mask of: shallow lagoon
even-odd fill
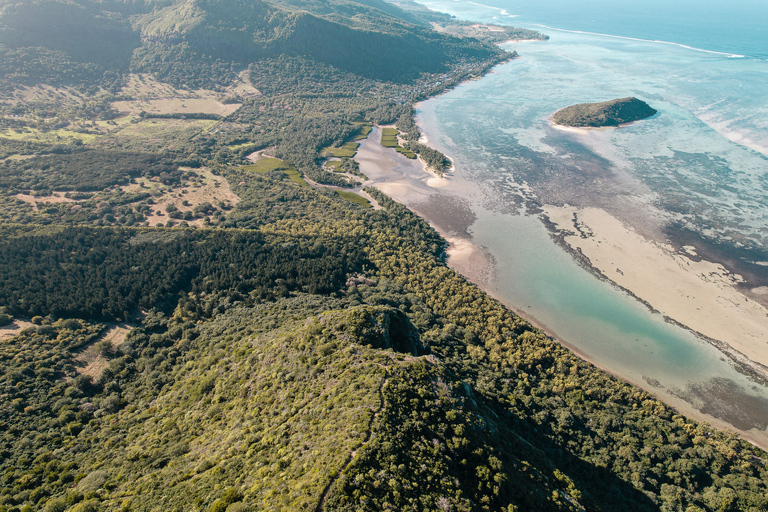
[[[742,375],[722,353],[685,330],[668,323],[633,298],[584,269],[554,241],[536,214],[526,214],[526,206],[538,203],[601,206],[648,237],[663,237],[670,219],[680,221],[699,234],[764,250],[768,233],[768,162],[763,134],[768,132],[768,65],[759,59],[739,58],[667,44],[546,29],[551,41],[509,44],[522,58],[496,68],[492,74],[420,105],[419,122],[429,141],[454,159],[457,167],[451,185],[433,192],[462,200],[471,210],[474,221],[467,230],[474,242],[486,248],[496,261],[496,275],[490,291],[506,303],[523,311],[595,363],[653,392],[684,411],[726,427],[749,431],[746,436],[768,447],[768,387]],[[639,122],[623,129],[574,134],[551,128],[547,117],[568,104],[630,96],[642,99],[661,112],[650,122]],[[498,10],[466,2],[432,3],[427,5],[477,20],[500,22]],[[506,22],[521,24],[512,17]]]

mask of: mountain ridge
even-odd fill
[[[370,201],[355,192],[369,183],[349,156],[362,138],[378,123],[418,141],[414,102],[484,73],[511,57],[469,24],[456,23],[456,38],[434,32],[364,2],[259,2],[242,14],[212,2],[77,0],[66,8],[91,12],[87,22],[99,24],[108,11],[129,33],[160,37],[133,50],[128,66],[110,70],[53,48],[3,46],[6,83],[0,105],[0,425],[0,512],[349,510],[560,511],[756,511],[768,509],[768,454],[733,435],[688,419],[648,394],[586,363],[446,266],[444,239],[422,219],[371,186],[364,189]],[[388,45],[343,53],[341,57],[374,56],[366,61],[336,62],[333,39],[308,54],[298,51],[329,35],[344,35],[344,41],[385,41]],[[380,71],[381,50],[399,42],[404,46],[388,62],[392,67],[413,49],[423,60]],[[220,42],[240,41],[261,26],[264,30],[243,53],[220,47],[219,58],[205,53]],[[39,83],[41,76],[53,84],[76,83],[77,87],[19,86],[21,82]],[[427,19],[448,26],[450,17],[431,15]],[[306,36],[297,26],[319,30]],[[349,11],[367,14],[347,20]],[[225,117],[213,113],[232,106]]]

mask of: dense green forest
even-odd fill
[[[499,36],[402,1],[407,10],[379,0],[178,1],[174,0],[8,1],[0,3],[1,128],[10,128],[0,142],[0,512],[44,511],[479,510],[768,511],[768,454],[735,436],[685,418],[650,395],[586,363],[445,266],[445,241],[419,217],[373,188],[366,188],[379,208],[348,201],[334,190],[302,180],[349,186],[343,174],[322,170],[322,151],[366,135],[370,124],[395,124],[405,151],[413,151],[439,173],[449,164],[445,155],[419,143],[413,103],[477,75],[514,56],[493,45]],[[114,105],[125,100],[129,75],[140,71],[169,86],[218,89],[241,106],[229,115],[150,114],[127,120]],[[25,139],[30,134],[52,132],[82,122],[92,130],[80,139]],[[205,187],[226,188],[232,201],[183,203]],[[237,77],[246,77],[258,92],[242,97],[226,87]],[[42,83],[59,87],[42,99],[30,100],[26,86]],[[544,37],[509,27],[504,35]],[[265,151],[272,159],[246,160],[256,151]],[[163,224],[145,225],[160,210]],[[338,167],[356,169],[351,159]]]

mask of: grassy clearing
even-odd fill
[[[390,148],[398,148],[399,146],[397,138],[399,131],[395,128],[383,128],[382,131],[381,142],[380,140],[382,146]]]
[[[367,124],[361,126],[360,131],[357,136],[356,135],[354,139],[355,141],[359,140],[363,140],[366,139],[372,130],[372,126]]]
[[[325,162],[324,166],[328,168],[334,172],[343,172],[343,171],[340,167],[343,161],[339,160],[330,160]]]
[[[101,121],[95,121],[95,124],[100,128],[108,130],[114,129],[115,126],[122,126],[127,125],[133,122],[137,122],[141,119],[138,116],[128,115],[120,117],[107,121],[99,120]]]
[[[70,130],[63,129],[43,131],[33,128],[25,128],[21,130],[10,129],[0,132],[0,137],[13,140],[19,140],[30,141],[54,144],[59,143],[68,143],[78,139],[85,143],[91,142],[101,136],[101,134],[82,133]]]
[[[366,199],[359,195],[353,192],[336,190],[337,194],[341,197],[351,202],[359,205],[368,207],[372,207],[371,203]]]
[[[399,153],[410,159],[415,159],[417,155],[413,152],[400,146],[398,139],[399,131],[395,128],[383,128],[380,142],[382,146],[395,149]]]
[[[277,158],[272,158],[266,157],[258,160],[255,163],[245,166],[244,169],[262,174],[275,170],[280,170],[282,171],[294,168],[289,164]]]
[[[231,151],[235,151],[248,147],[255,146],[256,144],[252,142],[244,142],[246,143],[237,144],[228,146],[228,147]]]
[[[324,149],[322,153],[325,156],[340,158],[353,158],[356,154],[360,144],[357,141],[366,139],[372,130],[372,126],[368,124],[361,124],[358,133],[353,140],[347,142],[339,148],[329,147]]]
[[[360,144],[356,142],[347,142],[340,148],[326,148],[325,153],[329,156],[340,158],[350,158],[354,157]]]
[[[0,137],[12,140],[44,143],[49,144],[67,144],[77,140],[87,144],[111,133],[115,133],[135,122],[139,118],[135,116],[124,116],[108,121],[80,121],[72,123],[68,128],[54,129],[40,129],[29,127],[8,129],[0,132]]]
[[[281,171],[288,176],[290,180],[299,185],[305,187],[309,187],[309,184],[302,178],[300,173],[290,164],[276,158],[261,158],[254,163],[243,167],[244,169],[262,174],[271,171]]]
[[[389,138],[382,137],[381,144],[382,146],[390,148],[395,148],[399,147],[398,142],[394,137]]]
[[[288,170],[283,170],[284,174],[288,176],[291,181],[303,187],[309,187],[309,184],[304,180],[299,172],[296,169],[292,168]]]
[[[114,131],[96,141],[94,145],[106,148],[119,148],[125,150],[155,152],[170,148],[184,147],[195,136],[209,131],[216,126],[217,121],[211,120],[152,119],[144,119],[139,122],[122,124],[119,130]]]
[[[208,89],[184,90],[175,88],[169,84],[159,81],[147,74],[131,74],[128,78],[128,83],[123,89],[123,94],[135,98],[131,100],[118,101],[111,104],[120,111],[126,111],[136,114],[142,111],[152,114],[187,114],[198,113],[217,114],[223,116],[230,114],[240,107],[241,103],[221,103],[221,93]]]

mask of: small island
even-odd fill
[[[652,116],[658,112],[644,102],[634,97],[629,97],[602,102],[577,104],[557,111],[552,118],[555,124],[573,127],[600,127],[617,126]]]

